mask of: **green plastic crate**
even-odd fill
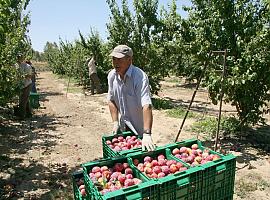
[[[32,93],[31,91],[29,98],[29,102],[31,107],[36,109],[40,107],[39,100],[39,94],[37,93]]]
[[[189,147],[193,144],[198,144],[200,150],[208,149],[211,154],[216,154],[220,156],[220,158],[216,160],[208,162],[204,164],[198,165],[204,170],[202,171],[203,177],[202,182],[201,195],[200,200],[229,200],[233,199],[234,187],[235,176],[236,160],[235,156],[231,155],[224,155],[214,151],[208,148],[204,147],[200,141],[195,139],[191,139],[179,142],[178,142],[169,146],[168,149],[172,150],[177,147],[183,147],[181,146]]]
[[[201,200],[232,200],[233,198],[234,189],[235,175],[236,162],[236,158],[234,155],[230,154],[225,156],[224,156],[217,160],[201,165],[202,168],[204,169],[203,174],[202,193]]]
[[[152,180],[145,179],[145,178],[141,172],[132,166],[130,162],[130,167],[133,171],[133,176],[142,180],[142,183],[125,188],[121,188],[121,189],[106,193],[106,194],[102,195],[92,181],[88,175],[91,170],[94,166],[106,166],[111,167],[116,163],[128,163],[128,159],[125,157],[114,157],[116,158],[112,158],[104,159],[83,164],[82,165],[84,172],[84,180],[85,180],[87,196],[88,195],[90,200],[127,200],[144,199],[159,200],[158,189],[158,185],[156,181]]]
[[[80,192],[77,184],[76,181],[79,181],[77,180],[83,178],[84,174],[83,175],[83,171],[76,171],[78,172],[74,172],[72,175],[72,183],[73,187],[74,199],[77,200],[88,200],[87,195],[86,197],[82,196]]]
[[[157,147],[155,151],[151,152],[139,152],[128,155],[130,163],[134,159],[138,159],[141,163],[145,156],[149,156],[153,158],[157,157],[159,154],[163,154],[167,160],[175,160],[179,162],[182,162],[184,166],[188,168],[187,170],[168,175],[162,178],[150,178],[143,174],[148,180],[154,180],[158,182],[159,186],[159,199],[162,200],[199,200],[201,195],[202,181],[203,176],[202,175],[202,168],[198,167],[191,168],[185,163],[182,160],[178,159],[171,154],[170,150],[163,147]],[[167,147],[171,145],[166,145]]]
[[[102,137],[103,155],[104,158],[108,158],[120,156],[124,156],[131,153],[141,151],[141,148],[134,148],[129,150],[125,150],[117,152],[111,149],[106,143],[107,140],[111,140],[115,137],[116,137],[115,135],[112,135],[108,136],[104,136]],[[137,136],[137,138],[141,139],[141,138],[133,133],[128,131],[129,132],[122,132],[121,134],[117,134],[117,138],[119,136],[123,136],[125,139],[128,136]]]

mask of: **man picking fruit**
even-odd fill
[[[131,48],[126,45],[117,45],[113,50],[110,56],[112,56],[112,62],[114,69],[109,72],[108,77],[108,102],[109,108],[113,122],[113,133],[116,134],[121,130],[130,130],[138,134],[143,136],[142,143],[142,150],[153,151],[155,147],[152,140],[151,132],[153,119],[152,110],[152,106],[151,97],[148,78],[144,71],[137,67],[132,64],[133,52]],[[118,118],[120,113],[120,119]]]

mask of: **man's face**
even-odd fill
[[[127,56],[126,56],[122,58],[120,58],[112,57],[112,60],[113,66],[118,74],[123,75],[125,74],[128,68],[132,62],[132,58]]]

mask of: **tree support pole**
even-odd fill
[[[188,107],[188,109],[185,115],[181,125],[179,129],[178,133],[176,137],[175,142],[177,142],[181,132],[186,119],[188,115],[190,109],[193,102],[198,89],[201,81],[203,77],[205,72],[208,65],[208,61],[209,59],[207,59],[204,64],[204,66],[202,70],[202,72],[197,83],[197,85],[195,91],[193,93],[190,103]],[[209,56],[210,59],[212,52],[212,51],[210,51]]]
[[[68,83],[66,93],[66,99],[67,97],[68,92],[70,81],[70,74],[69,76]]]
[[[215,137],[215,142],[214,151],[218,150],[217,149],[217,147],[219,140],[220,123],[221,119],[222,103],[224,94],[223,85],[224,85],[224,81],[226,74],[227,69],[226,64],[227,55],[227,51],[226,49],[223,51],[215,52],[218,53],[223,53],[224,55],[224,59],[223,68],[221,84],[220,95],[220,103],[218,116],[218,120],[217,129]],[[213,53],[215,53],[214,51]]]

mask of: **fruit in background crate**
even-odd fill
[[[126,168],[125,170],[125,174],[128,175],[129,174],[133,174],[133,172],[131,168]]]
[[[119,163],[116,163],[113,168],[113,170],[117,172],[121,172],[124,168],[123,164]]]
[[[219,159],[220,159],[220,156],[216,154],[211,154],[210,150],[208,149],[200,150],[198,144],[193,144],[192,143],[191,148],[187,147],[175,148],[172,150],[172,154],[176,157],[183,160],[185,162],[192,166],[195,166]]]
[[[133,159],[133,164],[142,172],[147,176],[150,178],[161,178],[166,176],[172,174],[182,171],[187,170],[187,168],[180,162],[175,161],[177,160],[167,160],[165,156],[162,154],[161,154],[157,156],[157,158],[146,156],[143,159],[143,163],[139,163],[138,160],[139,159]]]
[[[133,161],[134,165],[138,166],[137,165],[139,164],[139,160],[138,159],[134,159]]]
[[[136,136],[128,136],[125,138],[122,136],[116,136],[111,140],[107,140],[106,143],[111,149],[117,152],[125,150],[129,150],[134,148],[138,148],[141,147],[141,141],[139,138],[138,140]]]
[[[128,163],[116,163],[110,168],[107,166],[100,166],[102,167],[97,166],[93,167],[89,174],[90,179],[92,180],[94,184],[98,189],[101,194],[106,194],[107,192],[111,192],[123,188],[138,184],[142,182],[140,179],[136,178],[133,177],[133,172]]]
[[[191,147],[191,149],[196,150],[199,148],[198,144],[193,144]]]
[[[77,185],[82,196],[86,196],[86,192],[83,178],[79,178],[81,179],[77,179],[76,182]]]

